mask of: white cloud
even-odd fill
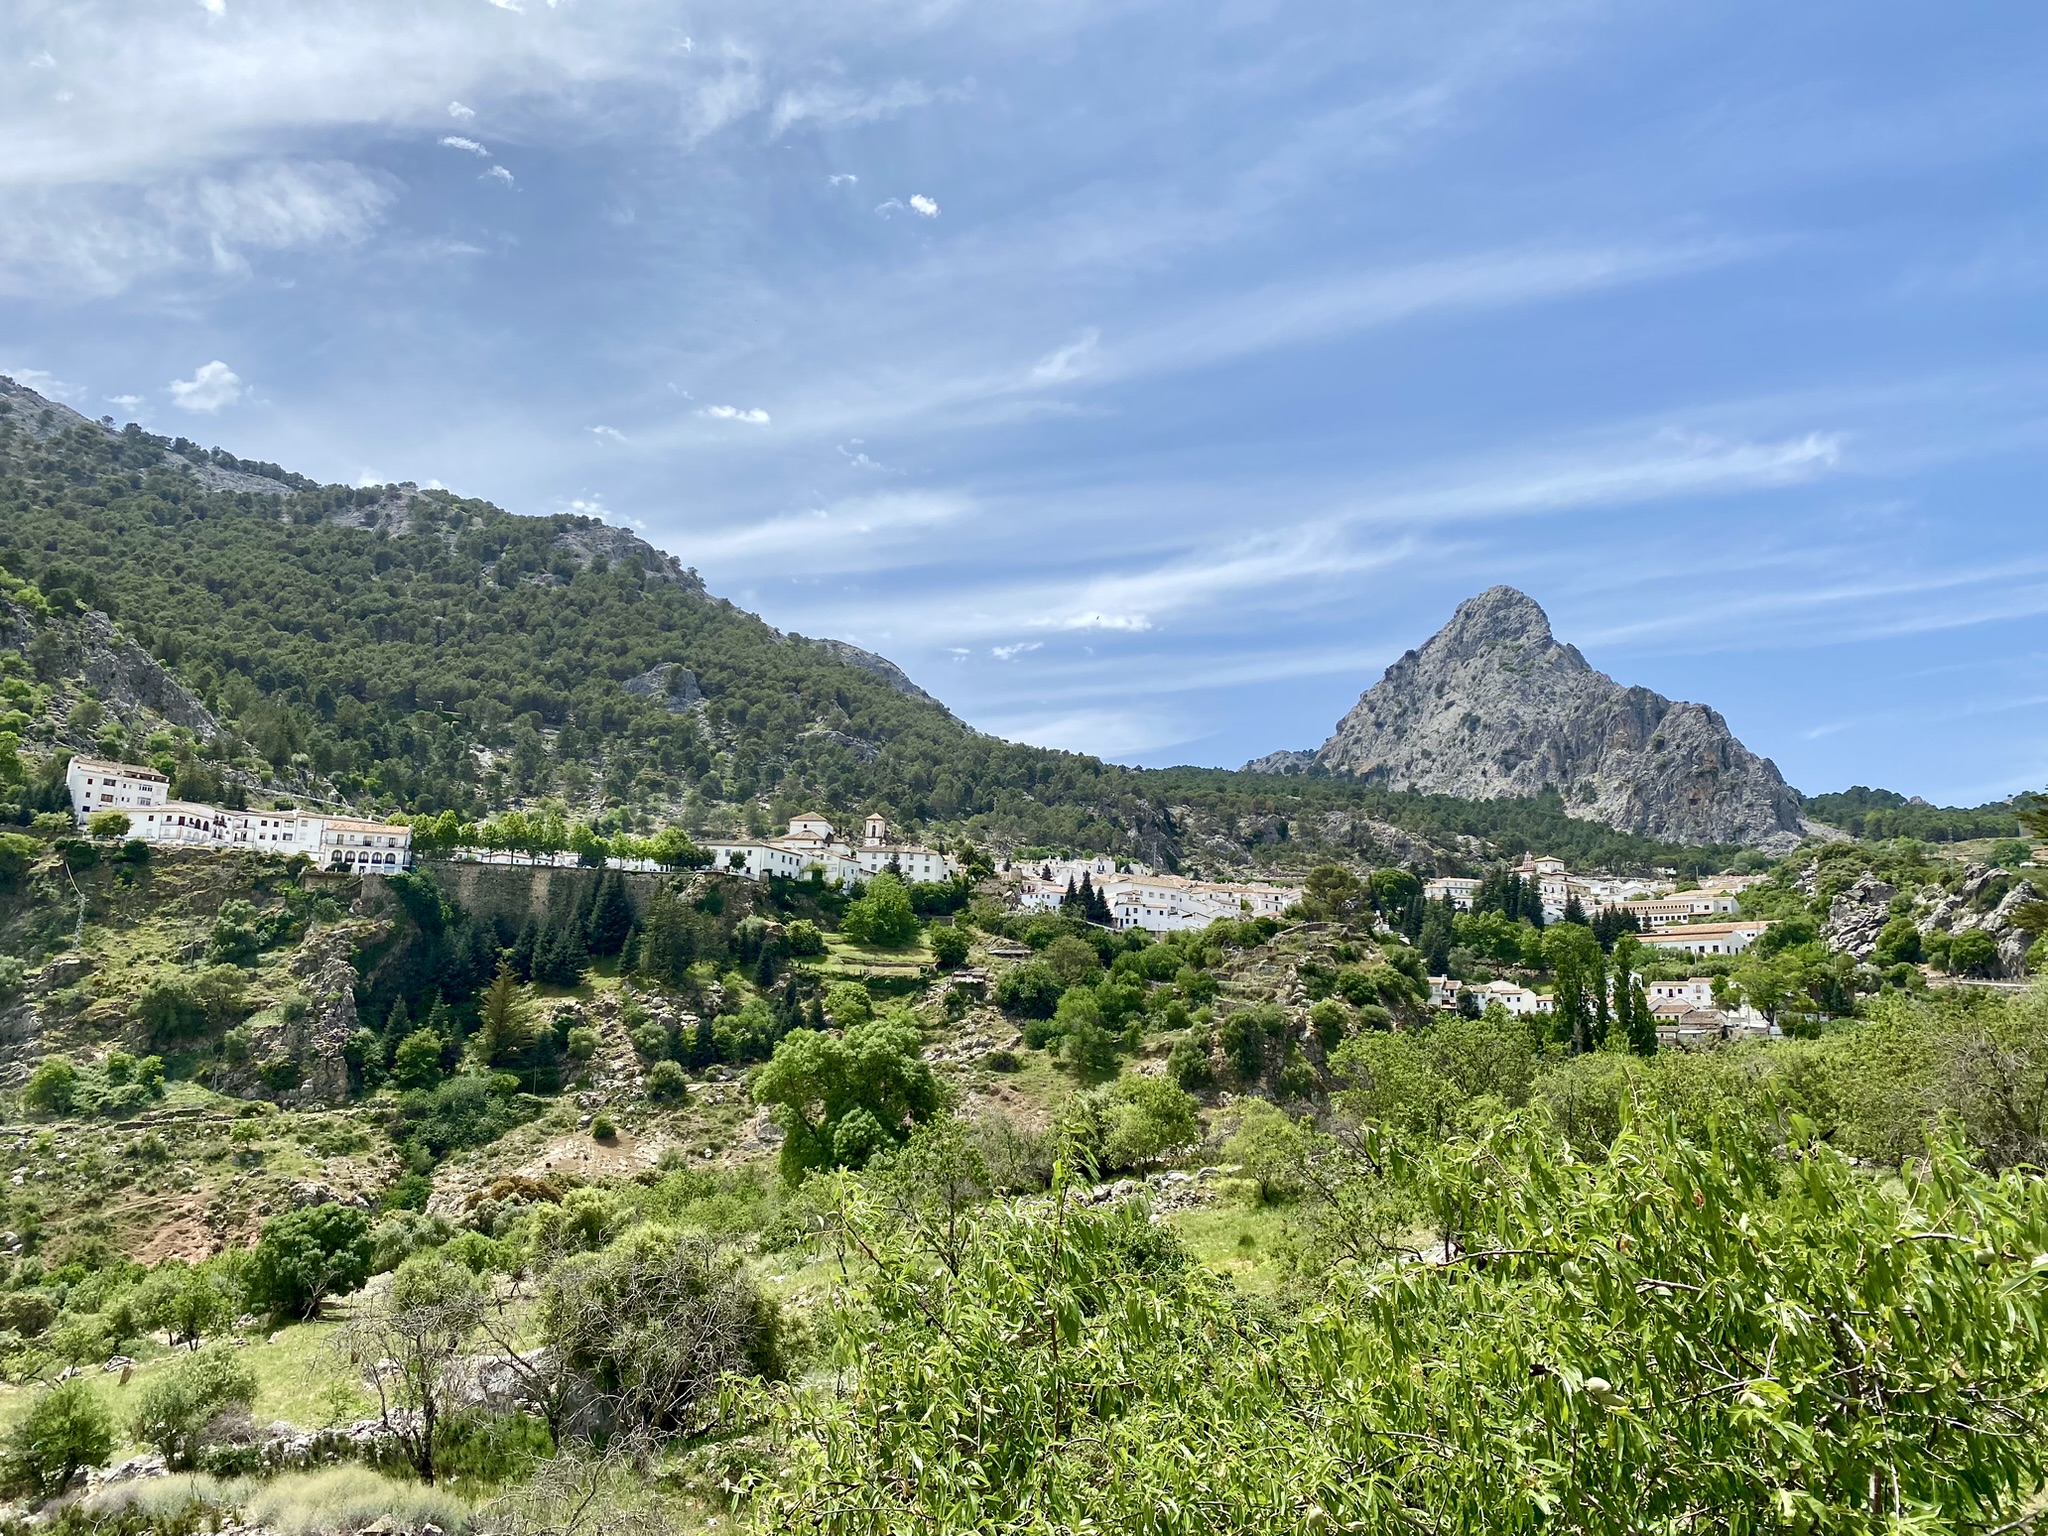
[[[489,4],[499,9],[517,14],[523,12],[523,6],[520,0],[486,0]]]
[[[56,66],[56,59],[46,49],[28,59],[29,67],[35,69],[54,70]]]
[[[1007,662],[1019,656],[1042,648],[1044,642],[1030,641],[992,647],[990,654],[997,660]]]
[[[905,547],[922,547],[933,529],[958,522],[971,511],[971,503],[952,493],[902,492],[849,498],[812,510],[739,527],[728,524],[677,535],[679,550],[689,562],[720,566],[736,573],[764,569],[782,575],[811,571],[839,572],[899,566]]]
[[[43,370],[23,367],[0,366],[0,374],[13,379],[16,383],[32,390],[49,399],[68,401],[80,400],[87,392],[85,386],[68,383]]]
[[[1099,342],[1099,331],[1090,327],[1075,341],[1046,355],[1031,370],[1030,377],[1033,382],[1042,384],[1062,382],[1076,377],[1085,372]]]
[[[593,426],[588,429],[593,435],[601,439],[624,443],[628,440],[623,433],[610,426],[601,424]]]
[[[713,405],[700,410],[699,415],[713,419],[739,422],[752,425],[770,425],[771,417],[766,410],[758,408],[743,409],[729,405]]]
[[[494,165],[478,179],[497,181],[506,186],[511,186],[515,184],[515,179],[512,173],[502,165]]]
[[[465,121],[472,119],[476,116],[475,110],[457,101],[452,101],[448,104],[447,111],[448,116],[455,119]]]
[[[216,359],[200,366],[190,380],[173,380],[168,387],[174,405],[186,411],[211,414],[238,400],[243,392],[242,381],[224,362]]]
[[[199,5],[212,16],[223,16],[226,11],[226,0],[198,0]]]
[[[833,173],[828,178],[831,185],[835,187],[857,185],[859,177],[853,173]]]
[[[377,227],[393,197],[392,183],[344,162],[286,162],[248,164],[227,175],[170,179],[148,186],[0,192],[0,291],[114,293],[147,275],[179,268],[207,268],[230,276],[248,271],[247,253],[358,243]]]
[[[127,412],[136,412],[144,403],[142,397],[131,394],[124,394],[115,396],[105,397],[106,403],[116,406]]]
[[[936,92],[912,81],[899,81],[878,90],[864,90],[833,85],[816,85],[784,93],[778,98],[771,117],[771,131],[778,134],[797,122],[812,121],[828,127],[875,121],[943,99],[957,99],[966,93],[959,87]]]
[[[908,201],[908,205],[911,210],[926,218],[936,218],[940,211],[938,204],[933,200],[921,194],[913,194]]]
[[[455,135],[448,135],[440,138],[438,142],[442,146],[458,150],[484,158],[490,157],[487,148],[477,141],[466,137]]]

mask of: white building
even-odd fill
[[[1025,911],[1058,911],[1068,891],[1070,879],[1076,887],[1084,875],[1110,908],[1111,926],[1120,930],[1141,929],[1154,933],[1201,929],[1220,919],[1237,919],[1247,916],[1280,916],[1299,900],[1298,890],[1260,882],[1204,882],[1173,875],[1111,871],[1099,874],[1088,868],[1067,879],[1046,879],[1042,864],[1026,875],[1018,890],[1018,906]]]
[[[305,852],[324,868],[346,872],[393,872],[410,865],[410,827],[294,810],[239,810],[168,799],[168,780],[150,768],[75,757],[66,773],[80,825],[102,810],[118,810],[130,818],[128,837],[153,844],[224,849],[240,848],[286,855]]]
[[[166,776],[150,768],[85,757],[73,757],[67,767],[66,780],[75,814],[81,827],[89,815],[106,810],[117,810],[134,816],[135,811],[164,806],[168,801],[169,782]]]
[[[1645,929],[1659,929],[1670,925],[1731,916],[1739,912],[1739,902],[1735,894],[1725,891],[1698,889],[1624,902],[1621,909],[1634,915]]]
[[[1505,979],[1497,979],[1482,986],[1470,988],[1475,994],[1483,1008],[1489,1002],[1498,1001],[1510,1015],[1520,1016],[1547,1015],[1554,1010],[1554,998]]]
[[[841,842],[832,824],[822,816],[810,814],[793,818],[785,835],[770,839],[713,840],[703,845],[712,857],[712,868],[760,881],[773,876],[799,879],[815,869],[826,884],[845,885],[893,869],[908,883],[939,883],[953,878],[959,867],[951,857],[921,846],[893,841],[886,819],[879,815],[868,816],[859,845]]]
[[[1769,920],[1752,919],[1732,922],[1685,924],[1677,924],[1643,934],[1640,939],[1645,947],[1665,952],[1689,952],[1700,955],[1738,955],[1744,953],[1770,926]]]
[[[1423,890],[1426,900],[1439,903],[1448,897],[1458,911],[1470,911],[1477,891],[1482,882],[1478,879],[1467,877],[1437,877],[1424,882]]]

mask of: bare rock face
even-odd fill
[[[1833,951],[1848,954],[1860,962],[1871,960],[1882,931],[1890,918],[1889,905],[1897,894],[1897,888],[1865,872],[1847,889],[1835,895],[1830,904],[1829,915],[1822,929],[1822,937]]]
[[[875,676],[900,693],[936,705],[940,702],[918,686],[892,661],[844,641],[833,639],[824,639],[810,642],[839,662]]]
[[[2016,980],[2029,976],[2027,957],[2035,935],[2017,926],[2014,920],[2018,907],[2041,897],[2032,883],[2001,868],[1971,864],[1953,892],[1943,893],[1918,920],[1917,926],[1924,937],[1941,930],[1954,935],[1978,928],[1989,934],[1997,945],[2000,977]],[[1995,880],[2006,885],[2002,895],[1989,889]]]
[[[626,681],[621,685],[625,692],[638,696],[657,698],[671,714],[686,714],[701,701],[703,696],[697,675],[687,667],[671,662],[658,665],[646,672]]]
[[[1672,701],[1648,689],[1623,686],[1592,668],[1574,647],[1556,641],[1541,607],[1513,587],[1497,586],[1467,601],[1428,644],[1401,657],[1344,718],[1313,760],[1326,772],[1375,779],[1393,788],[1473,798],[1524,797],[1555,787],[1571,813],[1631,832],[1686,843],[1724,842],[1790,849],[1802,832],[1797,797],[1772,763],[1743,747],[1717,712],[1701,704]],[[1292,754],[1251,766],[1302,771]]]

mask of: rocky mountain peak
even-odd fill
[[[1796,842],[1801,827],[1797,797],[1772,765],[1736,740],[1719,714],[1704,705],[1675,702],[1644,688],[1623,686],[1592,667],[1575,647],[1557,640],[1541,605],[1515,588],[1497,585],[1461,603],[1447,624],[1421,648],[1405,653],[1359,701],[1309,762],[1300,754],[1274,754],[1247,767],[1280,772],[1320,771],[1372,779],[1394,788],[1475,798],[1524,797],[1556,790],[1569,812],[1643,835],[1690,843],[1729,842],[1769,845]]]

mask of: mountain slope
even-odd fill
[[[1571,812],[1638,834],[1684,842],[1789,843],[1800,835],[1799,799],[1771,764],[1736,741],[1720,714],[1704,705],[1671,701],[1648,689],[1623,686],[1591,667],[1576,649],[1553,638],[1547,616],[1534,601],[1511,587],[1498,586],[1462,603],[1448,624],[1420,649],[1406,653],[1365,693],[1311,760],[1320,769],[1405,789],[1476,799],[1532,796],[1554,786]],[[1257,771],[1301,771],[1304,754],[1280,753],[1247,766]]]
[[[193,790],[344,800],[366,809],[481,814],[551,796],[604,829],[678,822],[697,832],[766,825],[803,810],[850,816],[880,809],[898,823],[966,834],[987,844],[1109,853],[1196,872],[1299,871],[1324,858],[1447,866],[1543,846],[1626,867],[1716,859],[1567,818],[1553,795],[1476,803],[1398,794],[1370,781],[1122,768],[1089,757],[1004,742],[971,729],[886,660],[842,642],[785,634],[705,591],[694,570],[624,531],[579,516],[523,517],[442,490],[324,486],[277,466],[86,418],[0,378],[0,570],[26,625],[52,636],[0,680],[23,704],[0,722],[48,772],[56,748],[150,756]],[[118,650],[136,685],[100,686],[91,667]],[[31,809],[0,782],[0,819]]]

